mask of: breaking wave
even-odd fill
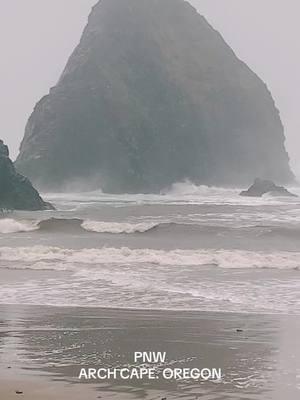
[[[18,221],[13,219],[7,218],[3,219],[0,219],[0,233],[5,234],[23,232],[28,232],[33,231],[39,229],[38,223],[35,221]]]
[[[76,219],[51,218],[40,221],[20,221],[12,219],[0,219],[0,233],[4,234],[28,232],[39,230],[45,232],[65,232],[78,230],[99,233],[123,234],[142,233],[146,232],[164,224],[157,222],[140,222],[135,223],[125,222],[110,222]]]
[[[239,250],[173,250],[169,251],[150,249],[131,249],[127,247],[119,248],[95,248],[75,250],[76,249],[65,249],[57,247],[39,246],[31,247],[19,247],[15,248],[5,247],[0,247],[0,260],[3,266],[9,269],[11,263],[15,269],[21,264],[24,268],[41,269],[58,269],[72,269],[82,266],[96,267],[102,264],[107,265],[111,264],[126,265],[132,264],[136,265],[145,264],[149,264],[163,266],[211,266],[229,269],[249,269],[256,268],[279,269],[287,269],[300,270],[300,252],[258,252]]]
[[[81,231],[97,233],[120,234],[124,234],[143,233],[147,232],[164,224],[164,223],[149,221],[151,222],[116,222],[108,221],[110,222],[89,220],[75,219],[64,219],[50,218],[52,219],[44,220],[38,223],[38,228],[42,231]]]
[[[290,217],[295,220],[295,226],[276,226],[272,220],[260,221],[254,225],[250,225],[247,219],[238,224],[236,220],[234,227],[225,219],[213,220],[197,218],[188,220],[178,220],[172,221],[172,217],[159,220],[134,221],[132,222],[126,221],[122,222],[108,221],[86,220],[78,218],[71,219],[65,218],[52,218],[41,220],[27,220],[0,219],[0,234],[23,233],[28,232],[39,231],[43,233],[73,233],[77,232],[82,234],[86,233],[105,234],[142,234],[149,233],[154,230],[162,230],[170,232],[180,231],[186,234],[215,234],[238,230],[243,230],[245,234],[253,232],[257,234],[261,237],[270,237],[280,235],[290,237],[295,239],[300,238],[300,228],[297,226],[298,220],[295,216]]]
[[[161,225],[161,223],[147,222],[135,223],[123,222],[125,223],[115,222],[89,221],[84,221],[81,225],[85,230],[93,232],[118,234],[125,233],[129,234],[134,233],[143,233],[153,229]]]

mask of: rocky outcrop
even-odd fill
[[[0,209],[30,210],[31,211],[53,209],[52,205],[43,201],[39,194],[33,187],[28,179],[17,173],[13,164],[9,157],[9,151],[7,146],[0,139]]]
[[[268,180],[264,180],[257,178],[252,186],[246,191],[242,191],[240,194],[241,196],[256,197],[261,197],[265,194],[267,194],[275,196],[279,196],[298,197],[298,196],[290,192],[285,188],[282,186],[278,186],[273,182]]]
[[[101,0],[93,9],[79,45],[71,56],[58,83],[36,106],[28,122],[17,162],[18,168],[36,184],[46,189],[101,188],[108,192],[156,192],[176,182],[188,179],[197,184],[244,184],[255,176],[263,176],[284,183],[292,179],[281,120],[270,93],[265,84],[234,53],[222,38],[190,4],[183,0]]]

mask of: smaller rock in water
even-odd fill
[[[265,180],[257,178],[252,186],[247,190],[240,193],[241,196],[256,197],[261,197],[265,194],[269,194],[275,196],[277,196],[298,197],[298,196],[290,192],[285,188],[281,186],[278,186],[273,182],[269,180]]]
[[[0,209],[11,210],[25,210],[34,211],[55,209],[51,204],[44,201],[28,179],[17,172],[13,163],[9,157],[9,152],[8,148],[0,138]]]

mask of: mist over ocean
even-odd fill
[[[268,196],[257,199],[239,197],[239,189],[228,189],[199,187],[187,182],[174,185],[170,191],[160,195],[107,195],[100,191],[89,193],[47,194],[43,196],[55,205],[56,211],[8,213],[0,219],[0,268],[7,278],[1,282],[0,303],[11,304],[50,305],[145,309],[196,310],[255,313],[300,314],[299,294],[300,290],[300,202],[299,198],[282,198]],[[299,187],[293,191],[300,193]]]

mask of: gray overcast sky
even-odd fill
[[[1,52],[0,75],[0,107],[1,111],[0,126],[0,136],[9,144],[12,153],[15,157],[24,132],[25,124],[35,104],[56,82],[71,52],[78,42],[92,5],[96,4],[97,0],[0,0],[0,44]],[[299,22],[300,8],[300,0],[190,0],[198,9],[223,36],[236,52],[268,85],[272,92],[281,114],[286,131],[287,147],[292,159],[292,165],[300,177],[300,112],[298,108],[300,101],[300,26]]]

